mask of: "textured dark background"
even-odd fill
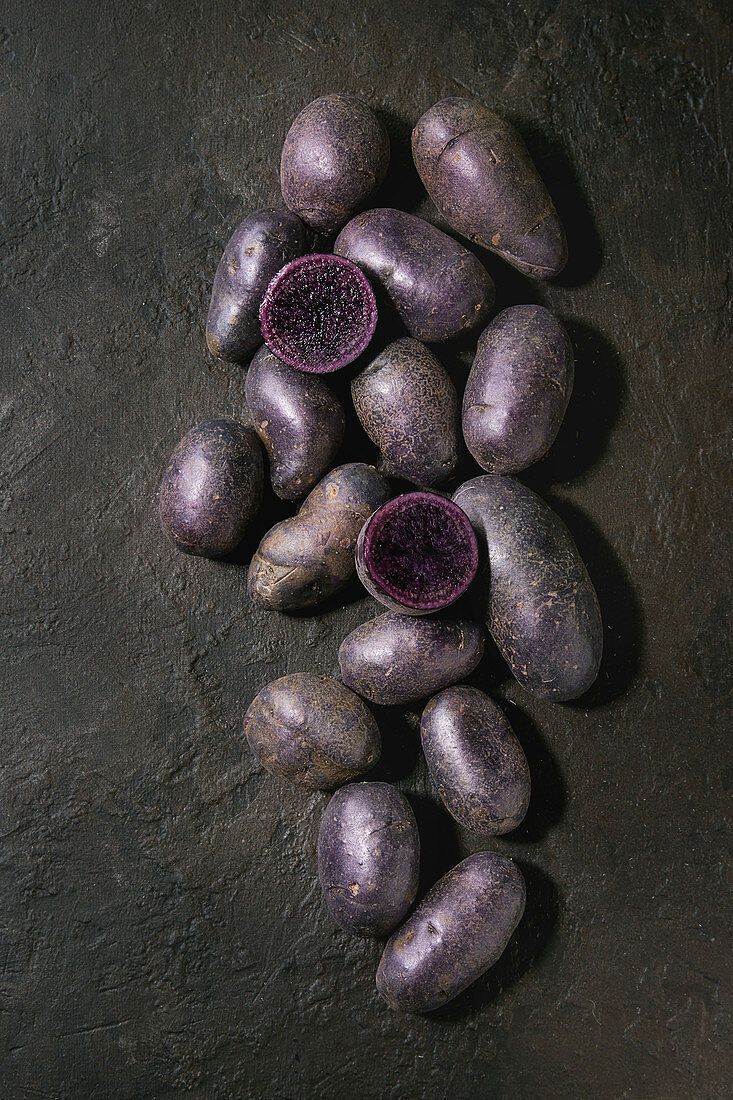
[[[412,1098],[723,1097],[730,1086],[723,1018],[729,945],[724,869],[726,789],[733,773],[725,739],[729,697],[726,453],[729,166],[725,72],[732,46],[725,3],[451,2],[447,0],[278,0],[220,3],[5,0],[0,33],[3,206],[0,305],[2,336],[0,515],[4,551],[0,837],[0,1079],[3,1098],[321,1097]],[[213,414],[242,414],[243,371],[211,362],[202,335],[212,275],[226,238],[245,212],[277,200],[279,152],[289,121],[307,100],[332,89],[357,93],[385,114],[395,150],[384,201],[435,216],[410,170],[407,137],[420,112],[444,94],[475,94],[519,122],[568,224],[572,262],[558,285],[537,287],[491,259],[501,305],[532,299],[550,304],[567,321],[577,348],[577,386],[566,424],[551,457],[528,477],[566,517],[586,557],[605,612],[607,656],[598,687],[577,706],[541,705],[520,692],[490,655],[476,679],[503,700],[531,761],[535,795],[526,826],[495,846],[521,860],[529,886],[528,914],[502,963],[451,1007],[428,1019],[395,1016],[378,1000],[373,982],[379,947],[343,935],[325,917],[316,881],[314,845],[324,798],[281,787],[256,768],[240,734],[244,708],[263,683],[289,670],[333,671],[339,639],[375,609],[363,596],[312,619],[269,615],[248,604],[243,565],[187,559],[167,546],[155,522],[155,492],[170,450],[188,427]],[[436,806],[416,746],[413,717],[396,715],[385,720],[386,762],[379,768],[412,796],[423,832],[426,883],[481,841],[460,835]],[[466,352],[446,360],[465,370]]]

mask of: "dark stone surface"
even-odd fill
[[[0,412],[3,569],[2,751],[0,757],[0,1076],[4,1098],[324,1097],[412,1098],[723,1097],[729,1088],[723,1019],[729,940],[723,869],[725,799],[733,768],[725,739],[730,697],[727,453],[728,170],[724,69],[732,49],[725,1],[624,4],[620,0],[460,3],[441,0],[211,3],[8,0],[0,30],[3,194],[0,312],[4,342]],[[242,739],[242,714],[260,686],[289,671],[334,672],[340,638],[379,609],[366,597],[294,620],[253,607],[246,597],[246,560],[217,564],[176,554],[157,528],[156,490],[170,452],[188,428],[208,417],[242,414],[244,372],[212,362],[203,339],[210,286],[222,248],[245,212],[277,202],[280,143],[301,105],[329,90],[357,94],[382,112],[396,150],[378,202],[433,216],[409,164],[409,126],[439,96],[475,94],[519,124],[567,224],[571,259],[558,285],[534,285],[492,257],[482,256],[497,284],[497,306],[540,300],[564,318],[577,352],[577,382],[566,422],[548,458],[525,476],[565,518],[586,557],[606,619],[606,657],[597,688],[571,707],[537,703],[508,682],[493,651],[470,679],[499,697],[530,759],[534,799],[521,830],[493,846],[519,859],[528,884],[527,913],[502,961],[477,985],[431,1018],[399,1017],[380,1002],[373,983],[380,948],[340,932],[326,915],[316,875],[316,837],[325,795],[294,792],[261,773]],[[386,754],[373,777],[394,779],[411,796],[423,841],[422,890],[475,845],[438,806],[416,747],[415,717],[380,712]],[[441,354],[459,383],[465,378],[469,348]],[[252,539],[289,507],[271,504]]]

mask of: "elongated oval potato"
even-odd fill
[[[426,342],[441,341],[478,327],[487,319],[494,300],[494,285],[483,265],[470,251],[434,226],[417,217],[396,209],[378,208],[359,214],[344,227],[334,244],[334,252],[355,262],[375,284],[381,286],[396,309],[411,336]]]
[[[523,876],[513,861],[491,852],[479,852],[468,857],[448,872],[429,892],[410,917],[388,941],[379,964],[376,981],[378,991],[389,1006],[398,1011],[421,1013],[432,1011],[452,1000],[476,980],[498,960],[506,947],[524,912],[526,892]]]
[[[503,474],[520,471],[542,458],[552,445],[562,422],[571,395],[574,377],[574,362],[572,348],[562,325],[550,311],[539,305],[519,305],[504,310],[489,324],[479,339],[476,353],[464,392],[462,414],[463,433],[468,449],[481,467],[491,473]]]
[[[512,125],[477,101],[453,97],[440,101],[423,114],[412,133],[413,158],[418,172],[431,198],[452,229],[480,245],[496,253],[525,274],[539,278],[551,278],[561,271],[567,261],[567,244],[564,230],[553,204],[521,137]]]
[[[428,768],[442,800],[453,817],[465,828],[487,835],[501,835],[515,829],[525,816],[530,800],[530,773],[525,755],[504,714],[490,698],[476,688],[466,685],[457,685],[440,692],[426,706],[421,719],[421,739]]]
[[[487,474],[462,484],[453,496],[473,525],[488,571],[488,597],[485,616],[491,635],[517,681],[537,697],[558,701],[579,697],[592,685],[598,674],[603,649],[602,622],[596,593],[573,539],[562,521],[538,495],[514,478]]]

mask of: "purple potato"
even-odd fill
[[[387,613],[357,627],[341,644],[338,656],[342,679],[345,684],[373,703],[380,705],[402,705],[420,700],[468,676],[478,664],[483,654],[484,642],[482,627],[466,619],[419,618],[397,613]]]
[[[475,528],[489,569],[486,620],[490,633],[518,683],[538,697],[556,701],[572,699],[582,695],[596,679],[603,649],[602,623],[596,593],[572,537],[563,522],[534,492],[514,478],[485,474],[463,484],[453,496]]]
[[[501,474],[523,470],[544,456],[554,441],[568,405],[574,380],[574,361],[572,348],[562,325],[550,311],[539,305],[518,305],[504,310],[489,325],[479,339],[476,354],[464,391],[462,420],[464,437],[469,450],[479,465],[490,473]]]
[[[186,553],[211,558],[222,557],[236,548],[260,506],[263,488],[263,462],[261,449],[254,431],[230,419],[211,419],[191,429],[176,447],[162,481],[159,497],[159,513],[162,529],[174,546]]]
[[[282,677],[263,688],[251,703],[245,717],[244,728],[247,741],[263,767],[276,778],[311,789],[332,789],[370,770],[379,759],[381,746],[378,727],[370,711],[360,697],[333,679],[306,673],[297,673]]]
[[[370,284],[359,268],[346,259],[329,254],[309,254],[293,261],[276,274],[268,286],[260,307],[261,331],[266,344],[277,357],[289,366],[308,373],[328,373],[340,369],[354,360],[366,349],[373,335],[377,318],[376,302]]]
[[[385,504],[363,525],[356,547],[356,565],[360,580],[369,593],[390,610],[412,615],[425,615],[448,606],[464,594],[476,574],[478,562],[477,541],[467,516],[448,499],[431,493],[417,492],[404,494]]]
[[[334,245],[334,252],[355,262],[372,281],[383,288],[412,336],[423,341],[441,341],[484,324],[494,302],[494,285],[483,265],[470,251],[434,226],[410,214],[390,208],[368,210],[358,215],[344,227]]]
[[[336,923],[345,931],[367,937],[387,936],[400,923],[414,901],[418,889],[420,844],[416,821],[408,800],[394,787],[384,782],[361,782],[345,786],[331,798],[322,818],[318,842],[319,879],[328,910]]]
[[[391,496],[388,483],[374,468],[363,463],[349,463],[333,470],[315,486],[296,515],[277,524],[264,536],[251,562],[248,577],[248,591],[252,600],[270,609],[284,611],[297,611],[314,605],[342,589],[355,574],[355,547],[360,530],[367,518]]]
[[[523,915],[526,893],[523,876],[512,860],[490,852],[479,852],[467,857],[438,881],[408,919],[386,944],[377,972],[377,990],[389,1006],[398,1011],[422,1013],[437,1009],[456,997],[498,961]]]
[[[459,685],[440,692],[427,704],[421,719],[421,738],[428,769],[443,802],[450,813],[463,827],[482,834],[501,835],[515,829],[522,821],[529,805],[531,785],[528,765],[522,748],[502,711],[490,698],[474,687]]]
[[[306,494],[331,465],[343,439],[345,420],[341,403],[320,378],[293,369],[284,364],[265,346],[256,353],[247,374],[245,391],[255,430],[268,453],[270,461],[270,476],[274,491],[282,499],[296,499]]]
[[[284,265],[304,252],[307,245],[307,230],[299,219],[289,211],[268,209],[255,212],[244,219],[229,239],[215,274],[206,328],[206,342],[212,354],[226,361],[242,362],[262,341],[259,318],[259,308],[267,287],[274,276]]]
[[[478,244],[496,253],[526,275],[545,279],[559,274],[567,260],[567,245],[564,229],[551,200],[521,137],[512,125],[476,101],[453,97],[438,102],[422,115],[412,134],[412,151],[417,170],[431,198],[452,229]]]
[[[393,474],[422,486],[433,486],[446,480],[454,471],[459,455],[459,400],[453,383],[445,370],[429,349],[415,339],[405,338],[388,345],[352,382],[351,389],[355,410],[368,436],[376,444]]]
[[[382,181],[389,163],[390,147],[386,131],[373,111],[356,97],[334,94],[318,98],[302,109],[293,122],[285,139],[281,159],[281,190],[286,206],[316,230],[326,233],[334,232],[365,204]]]

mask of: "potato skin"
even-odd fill
[[[334,244],[334,252],[355,262],[375,284],[381,285],[397,311],[411,336],[426,342],[441,341],[477,327],[486,321],[494,301],[494,285],[488,273],[473,253],[432,225],[413,215],[391,208],[378,208],[359,214],[344,227]]]
[[[476,354],[464,392],[462,414],[463,433],[467,447],[479,465],[490,473],[503,474],[523,470],[544,456],[555,440],[570,399],[574,377],[574,361],[572,348],[562,325],[550,311],[540,305],[521,305],[507,308],[495,318],[479,338]]]
[[[381,746],[378,727],[370,711],[357,695],[333,679],[304,673],[297,673],[282,677],[263,688],[251,703],[245,716],[244,729],[247,741],[263,767],[275,777],[309,789],[331,789],[371,769],[379,759]]]
[[[477,101],[453,97],[439,101],[423,114],[412,133],[413,158],[418,172],[430,196],[452,229],[480,245],[496,253],[525,274],[544,279],[558,275],[567,262],[567,242],[562,224],[522,139],[513,126]]]
[[[355,546],[363,522],[391,495],[388,483],[373,467],[363,463],[349,463],[333,470],[315,486],[296,515],[277,524],[264,536],[250,564],[248,576],[248,590],[251,599],[270,609],[284,611],[300,610],[316,604],[341,589],[355,574]]]
[[[332,797],[323,815],[318,838],[318,859],[319,877],[325,901],[332,918],[344,931],[367,937],[384,937],[396,928],[414,901],[418,889],[420,844],[416,820],[407,799],[392,785],[380,781],[347,784]]]
[[[205,421],[191,429],[176,447],[163,477],[159,494],[159,516],[163,531],[174,546],[185,553],[211,558],[222,557],[235,549],[260,506],[263,488],[263,459],[260,445],[254,432],[240,423],[222,418]]]
[[[380,705],[402,705],[418,701],[467,676],[478,664],[483,654],[484,644],[483,631],[479,624],[463,619],[419,617],[389,612],[359,626],[344,639],[339,649],[338,658],[343,682],[371,702]]]
[[[212,354],[226,361],[243,362],[262,341],[259,318],[260,303],[273,276],[286,264],[307,250],[307,230],[300,220],[288,210],[264,209],[247,216],[236,229],[227,244],[215,274],[206,327],[206,342]]]
[[[352,382],[351,389],[355,410],[368,436],[378,448],[395,474],[420,486],[434,486],[446,480],[454,470],[459,456],[459,401],[454,385],[447,372],[427,347],[411,337],[390,343]]]
[[[572,537],[563,522],[538,495],[514,478],[487,474],[462,484],[452,498],[468,516],[475,529],[489,572],[486,620],[491,635],[517,681],[536,696],[557,702],[582,695],[595,681],[601,661],[603,643],[601,615],[595,591]]]
[[[413,913],[387,943],[378,968],[376,982],[378,991],[389,1006],[398,1011],[422,1013],[437,1009],[461,993],[500,958],[523,914],[526,895],[524,879],[518,867],[509,859],[490,852],[479,852],[468,857],[448,872],[429,892]]]
[[[247,375],[245,389],[247,404],[252,414],[254,428],[268,453],[270,464],[270,477],[274,491],[280,498],[290,500],[304,496],[330,466],[342,442],[345,422],[343,409],[338,399],[321,379],[314,375],[298,371],[285,365],[266,347],[262,347],[254,356]]]
[[[286,206],[316,230],[327,234],[337,230],[366,202],[382,181],[388,167],[390,150],[389,139],[383,125],[367,105],[353,96],[334,94],[320,97],[304,107],[296,117],[286,136],[281,157],[281,191]]]
[[[459,685],[440,692],[426,706],[421,719],[421,738],[428,769],[442,800],[453,817],[465,828],[487,835],[501,835],[511,831],[521,823],[529,806],[531,783],[526,757],[504,714],[490,698],[476,688],[466,685]]]

